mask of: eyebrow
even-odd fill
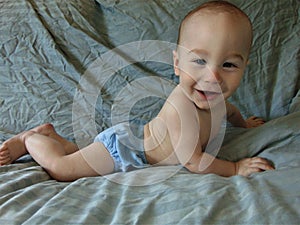
[[[236,53],[230,54],[229,58],[230,57],[233,57],[238,58],[244,62],[244,58],[241,54]]]
[[[189,51],[188,54],[193,54],[191,53],[198,55],[208,55],[208,52],[206,50],[202,49],[193,49]],[[231,53],[233,54],[230,54],[228,58],[232,57],[235,58],[239,58],[240,60],[244,61],[244,57],[240,54],[236,53]]]
[[[208,52],[206,50],[202,49],[193,49],[189,51],[188,54],[194,53],[195,54],[200,55],[201,54],[208,55]]]

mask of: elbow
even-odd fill
[[[213,162],[217,159],[215,157],[206,153],[203,153],[199,154],[195,154],[188,162],[184,164],[185,168],[191,172],[192,173],[202,174],[206,174],[213,173],[214,171],[212,166]]]

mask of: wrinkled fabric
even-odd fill
[[[222,148],[217,157],[233,161],[252,156],[265,157],[273,163],[277,170],[254,174],[248,178],[237,176],[226,178],[211,174],[204,175],[192,174],[180,167],[159,167],[143,169],[126,173],[118,173],[104,177],[83,178],[73,182],[58,182],[50,178],[47,173],[28,156],[23,157],[16,164],[0,167],[0,224],[298,224],[300,216],[300,173],[299,134],[300,130],[299,99],[300,78],[299,71],[300,27],[299,0],[273,1],[262,0],[248,1],[237,0],[233,1],[248,14],[253,23],[254,35],[253,46],[249,59],[249,64],[238,90],[229,100],[239,108],[245,117],[255,115],[264,118],[267,122],[263,127],[248,129],[228,127]],[[172,50],[153,46],[154,51],[145,56],[143,40],[156,40],[176,44],[179,23],[187,12],[204,1],[200,0],[147,1],[133,0],[72,0],[68,1],[16,0],[1,0],[0,8],[0,142],[22,131],[47,122],[53,123],[58,133],[81,146],[91,143],[97,134],[119,121],[135,121],[140,124],[147,122],[157,114],[169,93],[178,81],[172,67]],[[135,48],[128,48],[127,44],[133,42]]]

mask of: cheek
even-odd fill
[[[189,88],[194,85],[195,81],[194,83],[194,79],[190,78],[192,77],[190,76],[189,75],[185,73],[181,73],[180,78],[180,83],[184,86]]]
[[[241,76],[236,76],[238,77],[233,77],[229,79],[226,81],[226,85],[229,92],[230,90],[231,94],[232,92],[237,91],[235,90],[239,87],[241,79]]]
[[[184,65],[180,67],[180,71],[179,73],[180,79],[188,83],[196,82],[194,81],[196,80],[194,76],[196,72],[197,71],[195,71],[187,66]]]
[[[180,76],[186,80],[190,82],[197,82],[197,80],[198,80],[200,76],[200,72],[199,69],[196,69],[190,66],[182,66],[180,69]]]

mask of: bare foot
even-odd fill
[[[20,157],[28,153],[27,152],[25,145],[25,137],[30,133],[28,132],[23,132],[9,139],[2,144],[0,148],[0,166],[10,164]]]
[[[77,145],[67,140],[59,135],[55,130],[53,125],[49,123],[45,124],[44,124],[32,129],[31,131],[50,137],[61,143],[64,147],[65,150],[67,154],[69,154],[73,153],[78,150],[78,149]]]
[[[53,138],[54,139],[62,144],[67,155],[73,153],[78,150],[78,149],[77,145],[71,142],[70,142],[59,135],[57,133],[54,128],[52,124],[47,123],[36,127],[28,131],[19,134],[6,141],[1,145],[0,150],[0,166],[10,164],[20,157],[28,153],[25,144],[25,137],[34,133],[36,133]]]

